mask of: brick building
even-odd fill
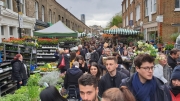
[[[47,26],[47,23],[55,23],[60,20],[70,28],[73,30],[83,32],[81,31],[85,31],[90,32],[90,28],[87,26],[72,14],[66,9],[54,0],[26,0],[26,15],[29,16],[36,18],[36,23],[35,30],[38,30],[43,28]]]
[[[147,40],[154,40],[159,36],[161,36],[164,43],[170,41],[170,35],[177,32],[180,32],[180,0],[123,0],[122,4],[122,8],[123,26],[125,28],[127,28],[142,31],[140,32],[144,33],[144,39]]]

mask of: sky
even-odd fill
[[[85,14],[85,21],[86,25],[90,26],[95,25],[101,26],[105,28],[108,23],[115,14],[121,12],[122,8],[121,6],[122,0],[55,0],[59,3],[70,12],[79,19],[80,19],[81,14]]]

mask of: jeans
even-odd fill
[[[22,79],[22,84],[19,84],[19,82],[17,82],[17,88],[18,90],[21,86],[25,86],[27,82],[27,79],[23,80]]]

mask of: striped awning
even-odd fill
[[[115,29],[111,29],[102,31],[107,34],[113,34],[126,35],[135,35],[139,34],[139,31],[132,30],[128,29],[119,28]]]

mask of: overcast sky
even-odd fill
[[[79,19],[81,14],[85,14],[86,25],[90,26],[95,25],[102,25],[100,26],[105,27],[110,20],[115,14],[120,12],[122,8],[121,6],[122,0],[55,0],[58,2],[64,7],[67,9],[74,15]]]

